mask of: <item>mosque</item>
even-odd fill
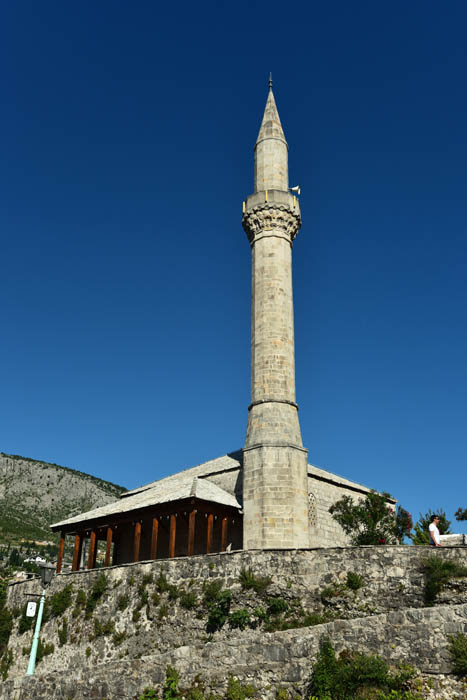
[[[293,242],[301,226],[300,204],[296,192],[289,189],[288,168],[288,147],[279,116],[270,80],[266,106],[254,150],[254,191],[243,203],[242,224],[251,247],[252,258],[251,351],[251,395],[245,444],[241,449],[122,494],[115,502],[53,524],[52,530],[61,533],[57,573],[61,570],[66,536],[74,536],[73,571],[82,567],[95,568],[98,541],[105,542],[105,566],[141,561],[243,549],[303,549],[347,544],[347,537],[329,513],[329,507],[344,495],[361,499],[370,489],[309,464],[307,451],[302,442],[295,391],[295,365],[292,278],[292,252]],[[86,542],[87,555],[83,563],[83,546]]]

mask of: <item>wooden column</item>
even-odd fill
[[[228,518],[229,517],[223,517],[222,519],[221,534],[221,551],[226,551],[227,541],[228,519]]]
[[[66,532],[62,531],[59,546],[58,556],[57,560],[56,571],[57,574],[61,572],[63,559],[64,550],[65,542],[65,533]]]
[[[94,569],[96,564],[97,542],[97,534],[95,530],[92,530],[90,536],[89,552],[88,559],[88,569]]]
[[[134,534],[133,557],[133,561],[135,562],[139,561],[140,548],[141,534],[141,522],[137,521],[134,526]]]
[[[213,524],[214,518],[213,514],[209,514],[207,520],[207,543],[206,552],[209,553],[211,552],[212,546]]]
[[[175,556],[175,552],[176,530],[176,515],[171,513],[170,518],[169,543],[169,557],[172,558]]]
[[[150,559],[157,559],[158,536],[159,522],[157,516],[153,518],[152,525],[151,545],[150,554]]]
[[[189,513],[188,540],[188,545],[187,552],[188,556],[194,555],[195,532],[196,512],[198,512],[194,509]]]
[[[80,564],[82,549],[82,536],[78,534],[75,537],[75,541],[74,548],[72,566],[72,571],[78,571],[80,568]]]
[[[113,532],[112,527],[109,526],[107,529],[106,546],[106,551],[104,565],[106,567],[110,566],[111,560],[111,549],[113,536]]]

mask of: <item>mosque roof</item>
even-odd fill
[[[238,509],[242,507],[235,494],[229,492],[209,480],[209,477],[232,471],[239,471],[243,467],[242,451],[239,450],[176,473],[124,493],[114,502],[69,518],[51,525],[53,530],[86,521],[98,519],[113,515],[118,515],[152,506],[164,504],[189,498],[195,498]],[[327,470],[308,464],[308,476],[323,481],[341,486],[362,494],[370,492],[370,488],[337,475]]]
[[[192,475],[188,476],[179,475],[173,475],[180,478],[168,477],[137,491],[131,495],[126,492],[125,497],[101,507],[88,511],[51,525],[52,530],[86,521],[94,520],[113,515],[119,515],[151,506],[159,505],[182,500],[192,498],[241,509],[241,506],[236,497],[210,481]]]

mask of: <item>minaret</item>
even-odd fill
[[[267,102],[255,149],[255,192],[244,201],[242,223],[251,245],[252,254],[251,381],[251,394],[246,441],[243,451],[244,548],[309,548],[307,476],[307,451],[302,444],[295,393],[294,331],[292,285],[292,245],[301,225],[300,208],[296,197],[288,189],[288,149],[275,101],[270,78]]]

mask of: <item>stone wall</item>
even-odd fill
[[[337,651],[348,648],[382,654],[388,661],[409,660],[425,672],[448,673],[447,635],[467,631],[467,579],[459,579],[441,595],[435,608],[424,608],[422,562],[429,555],[467,564],[467,548],[389,547],[373,547],[300,550],[245,551],[143,563],[59,575],[52,581],[48,597],[72,584],[72,605],[63,615],[51,619],[43,626],[42,641],[54,645],[54,652],[40,661],[35,678],[22,685],[33,631],[18,634],[18,617],[9,645],[14,660],[0,692],[0,700],[13,700],[21,689],[21,698],[63,699],[137,697],[145,685],[162,681],[168,663],[176,666],[186,684],[199,672],[216,688],[221,688],[230,672],[255,683],[264,698],[273,697],[278,684],[302,692],[323,636],[330,636]],[[278,632],[265,632],[261,625],[256,629],[233,629],[227,624],[213,635],[207,633],[207,612],[202,605],[203,585],[218,579],[232,594],[231,610],[246,609],[253,615],[255,609],[278,597],[292,606],[301,604],[307,613],[330,614],[336,619],[315,626]],[[96,580],[105,572],[107,587],[92,616],[87,619],[83,608],[75,606],[80,588],[87,596]],[[249,569],[257,575],[272,577],[265,597],[242,589],[239,578],[241,572]],[[7,607],[14,609],[23,606],[35,582],[9,586]],[[362,576],[362,589],[350,591],[345,584],[349,570]],[[171,598],[170,591],[158,592],[157,579],[162,571],[177,593]],[[192,593],[197,603],[188,610],[182,603],[181,592]],[[60,646],[59,634],[66,619],[68,627],[67,641]],[[115,678],[116,665],[125,671]],[[52,682],[58,690],[50,691]]]

